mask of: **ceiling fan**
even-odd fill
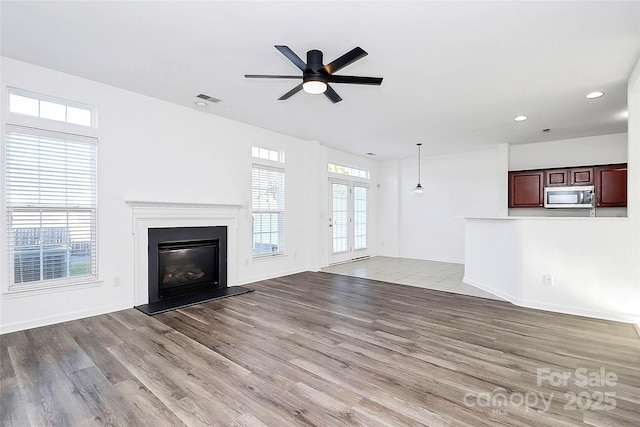
[[[276,48],[302,71],[302,75],[295,76],[291,75],[263,75],[247,74],[244,78],[299,79],[303,79],[301,83],[277,99],[285,100],[301,90],[313,94],[319,94],[324,93],[326,97],[334,103],[340,102],[342,99],[328,83],[362,84],[367,85],[381,85],[383,78],[373,77],[350,76],[336,75],[334,73],[367,55],[366,51],[359,47],[355,48],[328,64],[323,64],[323,53],[318,50],[308,50],[306,63],[287,46],[276,44]]]

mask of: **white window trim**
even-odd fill
[[[15,297],[45,294],[55,292],[99,286],[103,283],[99,275],[99,258],[98,253],[99,241],[99,214],[98,197],[99,193],[98,182],[98,161],[96,157],[95,195],[95,249],[94,253],[95,263],[95,274],[91,276],[70,277],[48,280],[41,280],[28,285],[17,285],[13,283],[13,270],[11,264],[11,258],[8,250],[9,238],[8,233],[9,229],[8,224],[9,219],[8,215],[6,177],[4,172],[0,178],[2,199],[0,205],[2,212],[3,221],[1,237],[2,237],[3,252],[6,256],[1,257],[0,261],[8,270],[6,283],[1,292],[8,297]],[[68,135],[76,140],[85,140],[95,144],[96,156],[98,152],[98,138],[90,135],[80,135],[67,132],[40,127],[26,126],[15,124],[7,123],[2,136],[3,140],[0,151],[3,167],[6,167],[6,137],[9,132],[13,132],[52,137]],[[34,117],[37,121],[58,122],[51,120]],[[69,123],[59,122],[65,124]]]
[[[331,176],[328,179],[329,185],[336,184],[346,185],[352,188],[355,187],[367,188],[367,198],[366,202],[367,214],[367,224],[366,228],[367,238],[367,247],[357,249],[353,249],[353,252],[365,252],[370,250],[371,225],[370,221],[371,209],[370,211],[371,201],[371,194],[370,181],[360,178],[342,174],[329,174],[337,177]]]
[[[31,117],[37,120],[47,121],[45,123],[59,123],[81,129],[96,129],[98,125],[97,109],[95,106],[74,101],[58,97],[38,93],[14,87],[7,86],[6,107],[6,111],[10,114],[22,117]],[[10,111],[9,104],[9,100],[11,94],[30,98],[47,102],[50,102],[72,107],[88,110],[91,112],[91,125],[89,126],[46,118],[38,116],[32,116]]]
[[[337,179],[350,180],[354,182],[356,181],[361,182],[370,182],[371,172],[367,169],[359,167],[336,163],[329,161],[326,168],[327,172],[330,177],[334,177]],[[366,172],[367,176],[366,178],[361,177],[352,175],[344,174],[336,172],[332,172],[328,170],[329,166],[330,165],[338,166],[353,169],[355,169]]]
[[[287,184],[286,175],[286,170],[283,163],[273,161],[255,157],[252,158],[255,160],[252,164],[251,168],[252,172],[254,168],[273,171],[280,172],[284,175],[284,187],[285,205],[284,209],[273,211],[281,213],[283,229],[280,233],[281,242],[279,251],[270,253],[255,254],[253,250],[253,241],[254,237],[253,230],[253,214],[256,212],[268,213],[266,211],[253,210],[253,199],[250,202],[251,210],[251,222],[250,245],[253,259],[255,260],[266,259],[274,257],[281,257],[286,256],[286,226],[283,224],[286,224],[286,188]],[[253,198],[253,178],[251,180],[251,193]]]
[[[253,159],[257,162],[261,163],[274,165],[274,167],[282,167],[285,163],[285,152],[281,150],[278,150],[263,146],[257,145],[251,145],[251,155]],[[266,159],[262,157],[253,155],[253,148],[259,149],[266,150],[270,152],[275,152],[278,156],[278,160]]]

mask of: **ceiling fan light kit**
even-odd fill
[[[318,50],[308,50],[306,63],[287,46],[283,45],[277,45],[274,47],[302,71],[302,75],[295,76],[289,75],[260,75],[246,74],[245,78],[297,79],[303,79],[301,83],[277,99],[285,100],[301,90],[311,94],[324,94],[333,104],[343,100],[328,83],[371,85],[381,85],[383,78],[371,77],[335,75],[333,73],[368,55],[360,46],[355,48],[328,64],[323,64],[323,53]]]
[[[306,93],[313,94],[321,94],[326,92],[328,86],[326,82],[318,79],[307,78],[303,83],[303,89]]]

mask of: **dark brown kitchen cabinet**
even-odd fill
[[[594,167],[584,167],[582,168],[572,168],[568,170],[569,178],[569,185],[575,186],[588,185],[594,185]]]
[[[595,168],[595,180],[596,202],[597,207],[627,207],[627,164],[614,165],[600,166]]]
[[[543,195],[545,172],[540,171],[525,171],[509,172],[509,208],[539,207],[543,206]]]
[[[545,186],[565,186],[569,185],[569,169],[553,169],[545,171]]]
[[[552,169],[545,170],[545,186],[549,187],[556,186],[571,186],[594,185],[594,167],[581,167],[579,168],[574,168]]]

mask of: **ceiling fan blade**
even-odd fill
[[[246,78],[263,78],[282,79],[302,79],[302,76],[282,75],[261,75],[247,74],[243,76]]]
[[[361,48],[357,47],[328,64],[321,69],[325,71],[329,74],[333,73],[360,59],[368,54],[368,53]]]
[[[325,96],[334,103],[340,102],[342,99],[335,91],[331,86],[327,85],[327,89],[324,93]]]
[[[288,92],[281,96],[278,100],[285,100],[289,98],[296,93],[303,89],[303,84],[301,83],[295,87]]]
[[[275,45],[276,50],[277,49],[292,62],[303,72],[307,69],[306,63],[298,56],[287,46],[283,45]]]
[[[375,85],[381,85],[383,78],[372,77],[352,76],[334,75],[330,75],[326,77],[327,82],[338,83],[356,84]]]

